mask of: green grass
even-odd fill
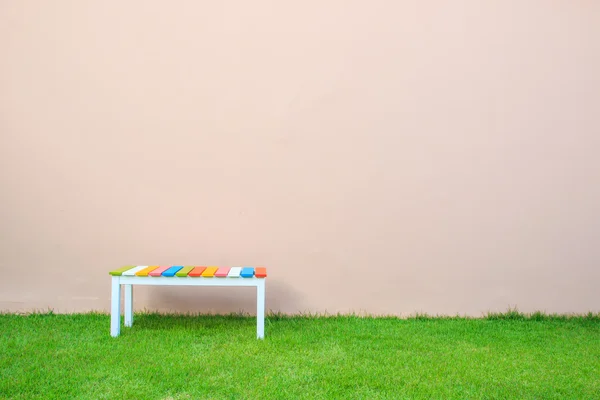
[[[539,313],[528,316],[511,311],[478,319],[456,318],[434,318],[423,315],[407,319],[346,316],[322,317],[287,317],[271,315],[266,322],[266,340],[255,340],[255,319],[241,316],[194,316],[137,314],[133,328],[123,328],[120,338],[109,337],[109,316],[101,314],[55,315],[51,313],[22,316],[11,314],[0,314],[0,399],[370,399],[600,399],[600,315],[592,314],[578,317],[548,316]]]

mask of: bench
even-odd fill
[[[170,286],[248,286],[257,288],[257,338],[264,339],[265,294],[266,268],[242,267],[202,267],[180,266],[127,266],[108,272],[112,277],[111,304],[111,326],[110,330],[111,336],[116,337],[120,335],[121,291],[122,286],[124,291],[124,325],[130,328],[133,324],[133,285]]]

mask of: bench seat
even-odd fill
[[[111,307],[111,336],[115,337],[120,335],[121,290],[124,289],[124,325],[129,328],[133,323],[133,285],[160,286],[248,286],[257,288],[257,338],[264,339],[265,289],[267,269],[263,267],[227,267],[205,266],[135,266],[131,265],[122,267],[109,272],[112,280]]]

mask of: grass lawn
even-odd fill
[[[25,315],[0,314],[0,399],[388,399],[600,399],[600,315],[569,317],[535,315],[526,317],[516,311],[479,319],[414,317],[409,319],[344,317],[290,317],[270,316],[266,322],[266,340],[255,340],[255,318],[235,316],[192,316],[136,314],[134,328],[123,328],[120,338],[109,337],[109,315],[98,314],[56,315],[52,313]]]

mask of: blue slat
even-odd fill
[[[169,277],[173,277],[177,272],[183,268],[183,266],[173,266],[169,268],[162,273],[162,276]]]
[[[254,268],[252,267],[243,267],[241,271],[240,276],[246,278],[250,278],[254,276]]]

